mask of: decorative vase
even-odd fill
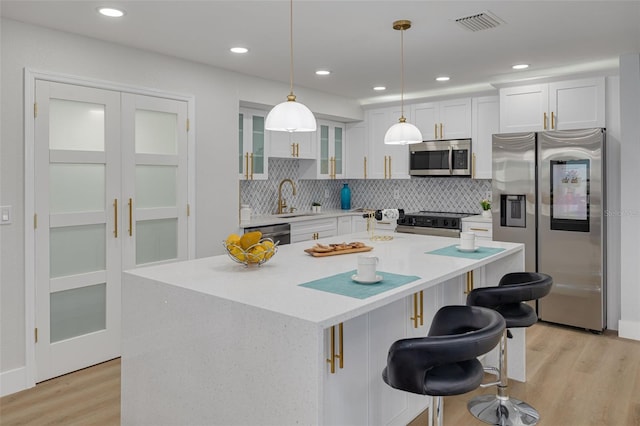
[[[348,183],[344,183],[343,185],[344,185],[342,189],[341,190],[341,209],[345,210],[349,210],[351,207],[351,191],[349,187],[348,188]]]
[[[483,210],[482,212],[482,216],[485,218],[491,218],[492,214],[491,215],[491,211],[490,209],[488,210]]]

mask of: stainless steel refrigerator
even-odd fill
[[[599,331],[606,329],[606,242],[604,178],[605,129],[592,129],[530,133],[497,134],[493,136],[492,214],[494,240],[525,243],[525,270],[543,272],[552,276],[554,283],[550,294],[538,301],[537,310],[541,320]]]

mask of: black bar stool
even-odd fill
[[[391,387],[413,393],[433,396],[430,412],[431,419],[429,424],[442,425],[442,396],[463,394],[477,388],[482,381],[484,372],[482,365],[476,358],[493,349],[499,342],[506,326],[503,317],[493,310],[480,307],[464,306],[444,306],[435,315],[427,337],[403,339],[393,343],[389,350],[387,366],[382,373],[383,380]]]
[[[474,398],[468,402],[468,409],[478,419],[488,424],[504,426],[534,425],[539,421],[540,415],[535,409],[525,402],[510,397],[508,391],[507,360],[507,337],[511,337],[508,328],[529,327],[539,320],[533,307],[523,302],[540,299],[550,292],[553,282],[550,276],[542,273],[522,272],[504,274],[497,286],[473,289],[467,296],[467,306],[480,306],[493,309],[501,314],[506,322],[506,329],[500,341],[500,351],[497,372],[497,382],[480,385],[484,387],[497,385],[497,395],[482,395]],[[496,368],[486,369],[495,373]]]

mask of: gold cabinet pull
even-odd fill
[[[469,228],[470,231],[476,231],[487,232],[490,231],[486,228]]]
[[[551,113],[551,129],[555,129],[555,115],[553,111]]]
[[[128,230],[129,236],[132,236],[132,232],[133,228],[132,223],[133,225],[132,217],[133,203],[132,198],[129,198],[128,204],[129,216],[129,226]]]
[[[443,125],[444,124],[440,123],[440,139],[443,139]]]
[[[368,178],[367,177],[367,158],[368,157],[364,156],[364,179]]]
[[[413,293],[413,316],[409,318],[413,321],[414,328],[418,328],[424,324],[424,303],[423,292],[422,290],[417,293]]]
[[[253,180],[254,168],[254,156],[253,151],[250,155],[250,180]]]
[[[295,143],[292,143],[291,146],[291,156],[294,157],[295,157]]]
[[[114,228],[113,235],[114,233],[114,238],[117,238],[118,236],[118,202],[117,198],[115,198],[113,203],[114,211]]]
[[[547,114],[545,111],[543,114],[543,129],[546,130],[547,130]]]
[[[435,139],[439,138],[437,136],[437,131],[438,127],[437,123],[434,123],[434,139]]]
[[[392,177],[392,158],[390,155],[388,158],[389,167],[388,178],[391,179]]]
[[[336,353],[335,334],[335,326],[332,326],[330,332],[330,357],[326,360],[330,365],[330,372],[335,375],[335,368],[336,360],[339,360],[339,367],[341,370],[344,366],[343,336],[343,323],[338,324],[338,353]]]
[[[296,145],[296,151],[295,156],[298,157],[299,157],[299,143],[294,144]]]
[[[466,274],[466,290],[463,294],[469,294],[474,288],[474,278],[473,271],[468,271]]]
[[[249,154],[247,151],[245,154],[245,179],[248,180],[249,176]]]
[[[476,153],[473,153],[472,158],[472,172],[471,174],[473,179],[475,179],[476,175]]]
[[[384,179],[388,178],[387,177],[387,156],[384,156]]]

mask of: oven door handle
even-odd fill
[[[453,147],[449,146],[449,154],[448,158],[449,170],[449,175],[452,175],[452,148]]]

